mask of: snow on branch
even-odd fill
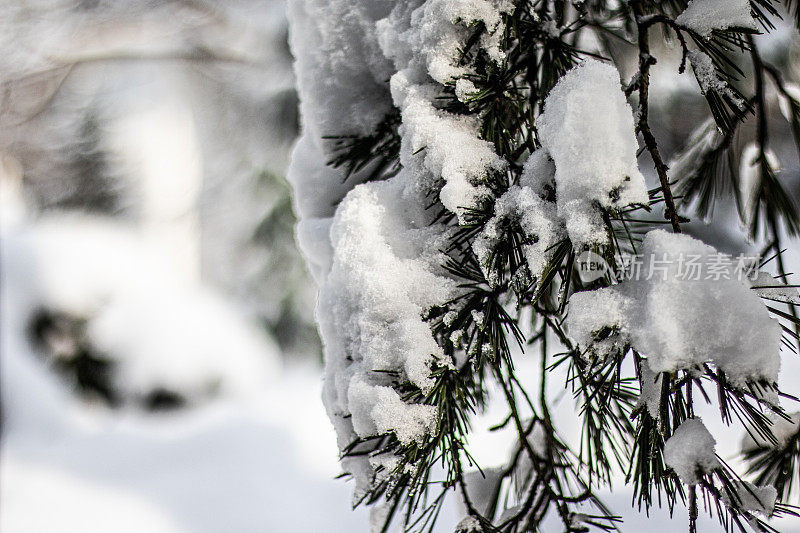
[[[373,504],[377,532],[401,522],[408,531],[432,530],[445,499],[456,496],[464,505],[458,531],[529,531],[555,516],[567,531],[613,530],[619,518],[598,498],[598,488],[624,474],[640,504],[673,506],[685,500],[694,529],[701,497],[717,510],[720,521],[767,532],[766,517],[794,512],[777,498],[786,491],[743,480],[714,453],[715,438],[695,414],[696,396],[715,404],[724,424],[740,423],[759,439],[752,457],[796,466],[800,448],[776,453],[773,420],[788,418],[780,403],[790,397],[777,388],[781,348],[793,346],[796,293],[785,281],[778,220],[797,228],[797,213],[768,161],[766,77],[784,87],[778,71],[762,59],[752,38],[756,21],[767,30],[777,13],[772,1],[628,2],[613,10],[605,0],[511,2],[504,0],[290,0],[289,12],[304,126],[289,173],[299,214],[298,239],[319,287],[318,321],[325,348],[324,404],[336,429],[344,474],[355,479],[355,503]],[[734,190],[748,190],[746,222],[749,229],[766,228],[770,239],[764,255],[739,262],[682,231],[693,204],[706,216],[727,190],[716,182],[734,173],[737,128],[753,111],[760,122],[751,179],[743,186],[734,175]],[[675,35],[680,49],[680,74],[690,60],[709,114],[669,168],[650,115],[652,66],[663,48],[650,42]],[[494,428],[511,436],[515,446],[490,469],[477,465],[469,447],[473,420],[492,401],[508,413]],[[563,438],[550,391],[573,391],[580,441]],[[742,95],[732,80],[754,70],[756,96]],[[536,359],[541,379],[529,384],[516,369]],[[778,277],[760,274],[769,253],[778,258]],[[623,56],[639,60],[630,83],[623,84],[619,73],[631,71]],[[610,34],[627,53],[605,48]],[[775,480],[773,469],[761,466],[763,481]],[[648,191],[647,174],[658,184]],[[553,384],[560,371],[568,381]]]

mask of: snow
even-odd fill
[[[440,85],[463,77],[470,72],[469,67],[458,64],[462,49],[473,30],[467,26],[472,23],[482,22],[487,28],[479,44],[496,63],[505,58],[499,44],[503,31],[501,15],[513,11],[514,4],[507,0],[429,0],[421,3],[398,4],[388,18],[378,22],[377,27],[380,43],[386,57],[393,59],[398,71],[408,68],[419,73],[425,72]]]
[[[407,2],[290,1],[291,46],[295,56],[304,132],[294,151],[288,177],[295,191],[295,207],[300,219],[297,229],[298,241],[320,290],[317,315],[325,353],[324,402],[337,433],[340,450],[358,438],[390,433],[403,443],[417,442],[435,428],[436,408],[404,402],[393,387],[406,380],[425,394],[432,386],[431,368],[450,365],[421,316],[434,305],[442,305],[456,295],[455,283],[442,272],[445,227],[431,222],[432,214],[424,209],[431,197],[440,199],[445,208],[463,220],[465,208],[475,207],[490,191],[481,184],[490,173],[504,172],[507,163],[495,153],[493,145],[479,138],[480,120],[448,113],[437,107],[444,83],[455,82],[463,99],[475,88],[464,78],[470,71],[457,63],[461,49],[471,33],[470,22],[482,22],[487,29],[479,44],[495,62],[503,59],[500,43],[502,14],[514,8],[512,2],[488,0]],[[386,115],[392,103],[402,115],[400,162],[404,170],[384,182],[361,184],[360,174],[345,179],[342,171],[327,166],[334,148],[327,136],[369,134]],[[368,458],[353,457],[342,460],[343,469],[356,477],[356,498],[368,488],[378,473]],[[513,203],[509,210],[532,207],[536,201],[530,195]],[[526,214],[527,226],[543,225]]]
[[[340,452],[359,438],[389,434],[405,445],[422,440],[436,428],[435,407],[404,402],[397,388],[402,381],[425,394],[433,384],[431,369],[460,363],[445,357],[422,316],[434,306],[445,306],[460,290],[442,267],[450,227],[432,222],[433,211],[424,208],[437,200],[462,225],[470,208],[494,205],[494,215],[475,241],[473,249],[485,268],[506,222],[516,223],[528,239],[523,250],[533,276],[541,276],[552,245],[567,237],[576,248],[607,243],[608,237],[600,208],[615,210],[649,202],[646,183],[638,167],[634,114],[622,90],[619,71],[596,60],[586,60],[567,73],[553,89],[536,124],[542,147],[528,157],[519,183],[496,199],[485,185],[487,176],[507,171],[508,165],[480,135],[480,118],[449,113],[439,105],[452,86],[462,102],[475,91],[471,67],[458,61],[474,21],[482,22],[487,30],[478,44],[493,61],[501,61],[502,18],[514,5],[502,0],[415,0],[397,3],[350,0],[290,0],[289,14],[302,112],[303,134],[295,149],[289,171],[299,218],[297,238],[320,290],[317,315],[325,353],[324,405],[334,426]],[[709,305],[720,322],[693,324],[682,338],[686,295],[680,292],[670,299],[670,291],[681,287],[668,281],[622,286],[572,298],[569,330],[598,358],[631,342],[646,355],[650,373],[711,360],[738,377],[737,372],[776,378],[779,328],[744,285],[706,284],[688,304],[707,313]],[[362,184],[364,172],[349,176],[327,165],[334,152],[329,136],[369,134],[387,114],[392,104],[400,111],[400,173],[384,180]],[[356,500],[400,463],[395,455],[377,457],[353,456],[341,459],[342,470],[354,476]],[[750,307],[740,321],[752,325],[748,342],[738,317],[726,320],[725,308],[743,303]],[[612,317],[612,332],[599,348],[595,335]],[[709,336],[687,362],[681,354],[701,336]],[[660,234],[654,234],[651,248],[660,248]],[[657,318],[653,310],[666,305],[665,315]],[[757,359],[743,354],[754,346]],[[640,317],[653,318],[645,325],[637,325]],[[644,400],[649,409],[657,410],[652,400]],[[695,240],[678,242],[694,246]]]
[[[464,77],[471,72],[457,61],[476,21],[488,28],[478,43],[494,61],[500,61],[501,16],[514,8],[512,2],[489,0],[436,0],[395,4],[339,0],[332,2],[290,2],[291,43],[295,58],[305,134],[296,145],[288,177],[295,190],[295,205],[300,218],[297,230],[298,240],[320,289],[317,314],[326,355],[324,400],[343,449],[356,438],[392,433],[403,443],[417,441],[431,432],[435,424],[435,407],[404,403],[392,386],[405,379],[425,393],[432,385],[432,365],[450,366],[421,315],[434,305],[443,305],[456,294],[455,283],[440,272],[446,235],[441,225],[430,225],[431,213],[424,211],[428,195],[434,191],[446,209],[463,219],[466,208],[475,207],[490,191],[480,183],[490,174],[505,171],[506,163],[480,135],[479,119],[455,115],[436,108],[445,83],[455,82],[460,98],[467,99],[476,87]],[[344,180],[342,173],[325,165],[331,157],[331,145],[322,137],[370,133],[388,111],[390,101],[400,110],[402,116],[400,161],[404,170],[385,182],[359,185],[359,175]],[[539,248],[552,241],[555,225],[535,210],[544,203],[533,194],[518,189],[499,202],[500,216],[517,216],[526,230],[539,235]],[[365,458],[343,460],[344,469],[355,475],[358,491],[368,487],[375,470]],[[530,258],[539,260],[535,243],[529,251]]]
[[[435,176],[445,180],[439,194],[442,204],[450,211],[463,217],[464,208],[475,207],[481,197],[488,195],[488,189],[478,184],[488,173],[504,171],[505,163],[495,152],[492,144],[479,138],[480,120],[476,117],[455,115],[438,110],[434,105],[438,95],[437,89],[431,84],[412,84],[404,70],[392,76],[391,87],[394,100],[402,112],[403,130],[400,159],[402,165],[418,178],[421,186],[431,187]]]
[[[459,101],[464,102],[464,103],[468,102],[473,95],[479,91],[472,81],[464,78],[459,78],[455,84],[455,93]]]
[[[136,237],[116,224],[95,218],[61,217],[44,219],[31,226],[4,225],[0,243],[0,317],[0,387],[3,409],[3,435],[0,459],[0,530],[16,533],[64,533],[105,531],[171,533],[194,533],[280,531],[359,531],[366,522],[365,511],[351,511],[347,486],[334,478],[338,471],[335,440],[319,398],[321,387],[316,369],[295,369],[278,373],[275,348],[258,333],[246,327],[227,303],[202,301],[208,294],[198,288],[162,290],[169,275]],[[33,351],[27,338],[27,317],[44,303],[87,312],[126,301],[124,286],[148,300],[146,307],[125,310],[126,327],[117,330],[126,362],[146,373],[153,386],[166,375],[183,391],[191,391],[194,379],[221,378],[228,393],[178,412],[155,416],[131,409],[113,411],[78,400]],[[169,333],[152,323],[164,319],[164,325],[180,326],[179,316],[171,313],[189,313],[188,328]],[[159,357],[134,360],[150,348]]]
[[[582,348],[602,352],[629,341],[634,349],[647,356],[648,365],[653,372],[668,372],[691,368],[700,363],[712,362],[736,384],[743,385],[750,380],[766,379],[771,382],[776,382],[780,365],[781,328],[777,321],[772,318],[756,293],[751,290],[747,278],[738,279],[736,271],[737,262],[720,254],[713,248],[687,235],[655,230],[646,235],[641,249],[642,259],[636,275],[613,287],[575,294],[570,300],[567,324],[571,334]],[[605,326],[616,328],[618,337],[594,343],[594,335]],[[702,268],[699,277],[687,276],[692,257]]]
[[[569,301],[567,324],[570,335],[580,347],[585,348],[590,355],[603,356],[610,353],[618,352],[630,343],[628,328],[629,317],[633,315],[632,307],[635,303],[616,288],[602,288],[595,291],[586,291],[573,294]],[[598,333],[610,327],[609,335],[603,339],[598,338]]]
[[[392,99],[402,116],[400,161],[413,175],[418,187],[430,190],[442,179],[439,197],[443,205],[463,222],[464,208],[474,207],[489,191],[479,183],[490,173],[504,171],[506,164],[495,152],[492,144],[479,138],[480,122],[476,117],[457,116],[438,109],[436,105],[445,83],[455,82],[459,98],[464,99],[475,87],[464,77],[471,73],[469,67],[458,64],[462,49],[472,31],[468,26],[471,22],[482,22],[487,30],[478,43],[495,62],[504,59],[498,43],[502,34],[501,15],[513,9],[513,4],[505,0],[430,0],[422,3],[398,3],[389,16],[375,24],[379,42],[386,57],[392,60],[396,70],[390,81]]]
[[[441,305],[451,298],[455,289],[453,281],[435,273],[441,261],[442,233],[436,225],[417,227],[412,220],[426,220],[423,204],[415,197],[413,202],[405,200],[403,190],[405,170],[395,180],[360,185],[351,191],[339,207],[330,232],[334,250],[332,267],[320,288],[318,314],[326,357],[324,401],[337,430],[340,448],[347,446],[358,436],[365,437],[392,432],[403,442],[416,441],[432,431],[435,408],[404,403],[390,386],[398,380],[408,380],[425,393],[434,384],[431,377],[432,364],[449,365],[422,316],[424,311],[434,305]],[[348,469],[357,476],[357,483],[361,488],[369,485],[369,469],[360,475]]]
[[[555,203],[545,201],[536,194],[532,188],[525,186],[512,186],[495,202],[494,215],[486,224],[473,243],[473,249],[490,285],[495,286],[499,280],[495,279],[496,270],[487,268],[495,247],[502,236],[503,227],[510,221],[516,221],[523,233],[529,239],[521,247],[532,276],[540,279],[552,253],[551,248],[565,236],[562,226],[558,222]]]
[[[722,96],[726,96],[739,107],[740,110],[744,110],[746,106],[745,102],[732,90],[727,82],[721,78],[715,66],[711,57],[707,54],[698,50],[689,50],[688,56],[702,93],[706,94],[710,92],[715,92]]]
[[[751,10],[750,0],[691,0],[684,11],[674,21],[679,25],[690,29],[707,38],[711,36],[712,30],[722,30],[734,28],[740,28],[756,30],[758,25],[752,15]]]
[[[4,384],[4,414],[10,416],[4,434],[0,481],[3,495],[0,530],[17,533],[48,531],[54,533],[117,531],[125,532],[192,533],[283,531],[365,531],[366,511],[351,511],[347,484],[333,478],[338,473],[333,433],[324,430],[328,422],[319,400],[319,382],[312,371],[289,373],[268,386],[256,401],[224,403],[154,419],[132,413],[121,420],[91,412],[58,394],[46,403],[43,416],[58,418],[61,428],[55,429],[22,404],[34,401],[42,404],[44,370],[36,370],[36,381],[22,381],[23,376],[9,363],[10,355],[5,361]]]
[[[421,444],[421,439],[432,432],[436,424],[436,407],[427,405],[410,405],[403,402],[398,393],[390,387],[370,384],[355,379],[350,382],[348,390],[348,407],[352,414],[354,431],[360,436],[366,437],[394,432],[401,444],[408,444],[415,441]]]
[[[537,150],[527,159],[523,167],[523,171],[520,177],[520,186],[531,188],[538,195],[542,197],[546,197],[555,192],[555,177],[556,169],[553,161],[545,150]]]
[[[390,101],[384,82],[391,75],[390,62],[381,54],[375,29],[375,21],[387,15],[391,6],[390,2],[365,2],[357,0],[290,0],[287,5],[290,33],[290,42],[294,55],[298,90],[302,96],[300,104],[304,122],[304,132],[322,147],[322,137],[327,135],[368,134],[390,109]]]
[[[103,218],[75,215],[51,215],[29,225],[7,230],[3,235],[5,249],[17,256],[17,262],[9,266],[4,281],[11,287],[30,287],[27,297],[31,302],[15,307],[22,326],[41,308],[87,320],[86,334],[93,347],[116,364],[114,386],[126,399],[140,397],[157,388],[171,390],[191,399],[200,399],[216,388],[223,393],[239,394],[257,390],[265,376],[273,375],[280,364],[276,345],[211,289],[173,275],[172,266],[150,248],[149,241],[137,232]]]
[[[763,515],[769,517],[773,514],[777,498],[777,490],[771,486],[767,486],[759,487],[749,482],[735,480],[734,485],[736,492],[736,498],[734,502],[727,492],[723,492],[723,500],[729,507],[732,506],[745,510],[758,513]]]
[[[656,420],[660,420],[661,410],[662,382],[662,375],[654,373],[646,363],[641,366],[641,394],[637,406],[642,405],[646,408],[649,415]]]
[[[672,468],[684,483],[691,485],[698,482],[697,471],[708,473],[719,465],[715,451],[716,441],[703,423],[699,418],[686,419],[677,429],[672,436],[665,443],[663,454],[665,463]]]
[[[173,533],[184,530],[174,520],[141,497],[109,488],[73,475],[44,467],[39,464],[13,460],[4,461],[4,484],[11,484],[8,497],[4,499],[4,514],[9,513],[0,522],[4,530],[19,533],[46,531],[114,531],[122,533],[137,533],[143,531],[155,533]],[[47,509],[47,513],[37,512],[28,508],[30,501],[36,501],[40,509]],[[63,525],[59,526],[54,517],[58,517]],[[88,502],[98,502],[89,506]]]
[[[459,522],[455,529],[456,533],[480,533],[483,529],[479,521],[473,517],[467,516]]]
[[[566,222],[567,233],[575,246],[607,243],[608,236],[596,205],[611,209],[619,209],[632,204],[643,204],[649,202],[644,178],[639,170],[636,156],[638,148],[634,127],[633,112],[622,91],[619,74],[615,67],[593,60],[586,60],[565,74],[552,90],[545,102],[544,113],[537,118],[536,122],[542,146],[555,163],[555,179],[557,195],[558,213]]]
[[[210,381],[221,380],[232,393],[253,389],[247,404],[226,396],[224,402],[156,420],[128,411],[113,419],[106,411],[89,411],[62,392],[17,336],[2,335],[4,427],[0,529],[6,531],[123,530],[152,531],[357,531],[366,526],[365,512],[350,513],[346,484],[329,479],[337,473],[333,433],[326,428],[316,375],[277,374],[277,350],[212,291],[165,276],[155,254],[143,248],[138,235],[98,238],[85,227],[62,219],[23,237],[24,245],[44,254],[12,254],[44,268],[35,275],[51,305],[91,316],[89,334],[95,345],[117,356],[132,395],[161,382],[196,395]],[[459,215],[487,194],[480,184],[487,173],[504,171],[505,164],[479,136],[476,122],[435,109],[442,82],[455,82],[457,97],[466,100],[475,88],[464,76],[471,73],[454,60],[473,20],[489,27],[480,44],[496,62],[501,60],[499,21],[512,2],[435,0],[424,2],[290,0],[291,35],[302,97],[304,135],[296,147],[290,175],[296,191],[297,239],[326,298],[318,310],[326,342],[326,405],[337,427],[340,446],[356,436],[393,433],[401,443],[412,443],[432,431],[436,408],[404,403],[392,386],[404,379],[427,391],[431,364],[444,364],[421,314],[451,297],[455,289],[439,269],[444,233],[421,208],[430,192],[438,194],[447,209]],[[504,219],[514,218],[532,242],[523,249],[534,274],[541,271],[547,245],[565,236],[565,214],[575,235],[595,232],[600,223],[594,211],[581,212],[579,203],[561,206],[552,202],[556,166],[546,149],[530,156],[521,182],[495,202],[495,216],[482,239],[487,251]],[[388,182],[356,186],[362,179],[326,166],[332,144],[322,136],[369,133],[393,104],[403,108],[403,162],[406,170]],[[355,475],[361,489],[373,479],[383,479],[398,463],[396,455],[346,459],[342,467]],[[535,451],[543,449],[541,425],[530,435]],[[15,288],[33,271],[18,264]],[[131,273],[146,280],[127,290]],[[497,445],[484,456],[497,457]],[[458,527],[475,528],[467,519]],[[617,508],[628,509],[627,496]]]
[[[321,283],[326,273],[330,270],[333,252],[329,235],[333,218],[308,218],[298,222],[295,232],[297,244],[306,259],[306,263],[312,277],[317,284]]]

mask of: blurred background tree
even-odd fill
[[[136,1],[88,1],[38,0],[4,3],[1,17],[0,152],[2,156],[5,226],[34,226],[38,220],[69,216],[90,217],[92,225],[120,224],[136,233],[149,250],[177,276],[232,298],[237,313],[260,324],[267,336],[275,339],[284,360],[319,361],[321,350],[313,319],[315,291],[293,242],[294,220],[289,190],[283,179],[290,149],[298,131],[297,105],[282,2],[242,0],[221,3],[196,0]],[[66,302],[54,302],[45,315],[91,322],[93,311],[66,308]],[[97,352],[92,357],[113,361],[121,355]],[[54,358],[53,346],[39,342],[39,350]],[[74,365],[61,366],[63,372],[75,373]],[[91,339],[82,340],[88,350],[93,350]]]

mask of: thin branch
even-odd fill
[[[656,61],[650,54],[650,48],[648,30],[652,22],[646,18],[642,0],[638,0],[632,4],[633,11],[636,18],[637,32],[638,32],[637,41],[639,52],[639,78],[638,82],[639,96],[639,129],[642,134],[646,147],[652,158],[658,175],[665,202],[665,218],[671,222],[673,231],[677,233],[681,233],[680,223],[672,191],[669,183],[668,168],[664,162],[660,153],[657,142],[651,130],[649,123],[649,100],[650,68]]]

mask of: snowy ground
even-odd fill
[[[248,328],[226,305],[202,288],[190,286],[168,293],[156,281],[161,271],[140,252],[138,269],[129,268],[135,241],[121,239],[122,231],[94,220],[62,219],[5,231],[2,237],[1,381],[3,413],[0,531],[6,532],[174,532],[355,531],[366,528],[366,513],[349,511],[350,490],[344,482],[333,479],[338,472],[334,438],[320,401],[320,380],[314,368],[280,371],[273,343]],[[24,331],[30,311],[44,303],[72,309],[99,304],[97,340],[110,336],[122,343],[113,347],[122,359],[124,373],[141,387],[168,381],[191,397],[195,382],[214,375],[222,381],[221,396],[213,400],[197,400],[195,407],[169,414],[148,414],[129,406],[117,412],[76,399],[32,350]],[[105,291],[117,281],[132,294]],[[143,360],[137,350],[146,348],[158,356]],[[128,331],[127,335],[112,334],[115,327]],[[227,340],[228,351],[214,350]],[[114,326],[114,314],[123,323]]]
[[[366,531],[367,513],[349,511],[349,486],[332,478],[337,472],[334,439],[319,402],[319,381],[308,373],[295,373],[274,384],[255,402],[209,406],[183,415],[167,415],[155,419],[131,413],[119,419],[96,413],[92,416],[76,416],[75,407],[48,387],[53,384],[28,382],[26,388],[38,405],[9,409],[2,458],[2,515],[0,529],[5,532],[90,532],[97,531],[170,533],[185,532],[261,532]],[[7,364],[6,377],[14,371],[14,365]],[[41,424],[30,424],[37,414]]]

